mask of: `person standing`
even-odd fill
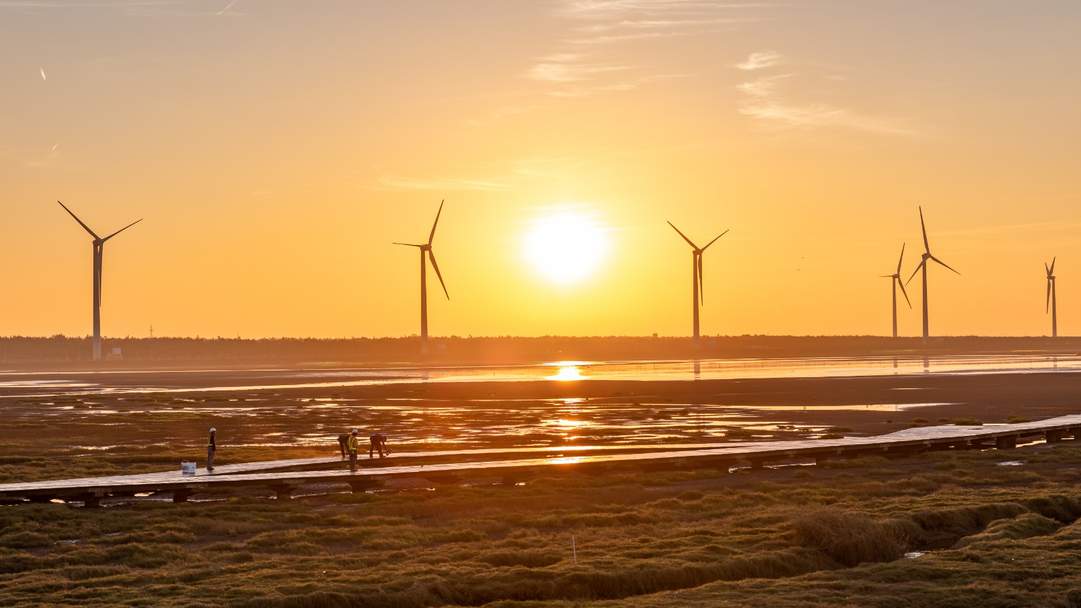
[[[212,427],[209,430],[209,437],[207,449],[207,471],[211,473],[214,469],[214,460],[216,449],[216,428]]]
[[[353,429],[350,435],[347,446],[349,455],[350,467],[351,472],[355,472],[357,467],[357,463],[359,447],[359,434],[357,429]]]

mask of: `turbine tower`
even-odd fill
[[[1050,265],[1045,263],[1045,267],[1047,283],[1047,310],[1052,314],[1052,337],[1057,337],[1057,298],[1055,277],[1054,273],[1055,263],[1057,258],[1054,257]]]
[[[915,275],[922,270],[922,285],[923,301],[922,303],[923,317],[922,335],[925,342],[929,337],[928,294],[927,264],[930,259],[960,276],[959,272],[932,254],[930,249],[923,216],[922,211],[922,205],[919,208],[922,235],[925,249],[920,263],[906,282],[910,282]]]
[[[441,202],[427,242],[423,244],[418,244],[397,242],[393,244],[418,248],[420,255],[420,307],[421,319],[420,332],[422,347],[426,347],[428,338],[427,299],[426,277],[427,273],[427,262],[430,260],[446,297],[449,301],[449,294],[442,277],[432,249],[432,244],[444,201]]]
[[[667,223],[692,247],[692,296],[693,318],[693,338],[698,341],[700,334],[700,314],[699,310],[700,304],[704,304],[703,264],[702,259],[704,251],[730,230],[725,230],[703,247],[699,247],[675,226],[669,220]]]
[[[887,275],[882,275],[883,278],[891,278],[892,296],[892,334],[894,338],[898,337],[897,291],[899,286],[910,309],[911,303],[907,295],[904,283],[901,279],[901,269],[905,248],[905,244],[903,244],[895,273]]]
[[[92,356],[94,361],[100,361],[102,356],[102,344],[100,327],[101,313],[102,274],[103,258],[103,249],[106,242],[127,229],[142,221],[142,219],[137,220],[115,232],[104,237],[100,237],[92,230],[77,216],[61,202],[57,201],[75,220],[85,230],[93,237],[93,295],[92,299],[93,321]]]

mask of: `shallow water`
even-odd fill
[[[318,399],[287,395],[253,401],[231,399],[210,395],[195,398],[161,395],[152,400],[113,398],[105,405],[95,402],[102,397],[70,396],[62,400],[15,400],[2,407],[12,435],[18,428],[30,433],[62,423],[67,434],[84,439],[73,446],[77,453],[96,453],[199,440],[201,433],[190,433],[191,426],[215,426],[228,433],[231,447],[337,447],[336,435],[356,426],[388,433],[397,449],[424,449],[430,446],[540,446],[669,444],[697,441],[743,441],[814,438],[831,431],[829,425],[789,419],[783,407],[776,413],[767,408],[701,403],[646,403],[578,398],[499,401],[487,400],[432,400],[424,402],[375,399]]]
[[[64,395],[95,395],[267,391],[281,389],[350,387],[395,384],[540,381],[573,382],[596,380],[647,381],[683,381],[729,379],[807,378],[942,374],[981,374],[1066,371],[1081,371],[1081,356],[1054,356],[1023,354],[899,358],[895,357],[836,358],[830,357],[713,359],[661,361],[560,361],[534,365],[490,366],[303,369],[119,371],[95,372],[0,372],[0,397],[48,397]],[[199,382],[200,371],[208,378]]]

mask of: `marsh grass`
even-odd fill
[[[1026,467],[997,467],[998,452],[938,452],[901,460],[865,458],[817,467],[723,474],[710,470],[616,471],[609,475],[547,474],[521,486],[441,486],[435,491],[406,491],[372,495],[335,494],[282,502],[244,497],[204,504],[135,503],[98,509],[31,504],[0,509],[0,605],[323,606],[557,606],[610,601],[625,605],[751,605],[792,606],[896,606],[898,596],[913,606],[980,606],[1066,605],[1068,591],[1081,588],[1076,562],[1079,534],[1081,447],[1068,443],[1024,450]],[[899,559],[913,550],[932,551],[919,559]],[[576,539],[577,565],[571,557],[570,536]]]

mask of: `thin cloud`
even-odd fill
[[[735,3],[716,0],[568,0],[563,2],[559,10],[562,15],[573,18],[594,19],[615,18],[630,14],[645,15],[693,15],[727,10],[772,7],[775,3]]]
[[[771,128],[788,129],[842,128],[883,135],[898,135],[909,136],[917,134],[912,130],[886,118],[867,115],[853,110],[825,103],[795,103],[782,94],[781,83],[795,76],[794,72],[759,77],[736,85],[736,89],[745,95],[745,99],[739,110],[742,115],[750,117]],[[735,68],[742,71],[755,72],[765,70],[782,62],[782,56],[774,51],[752,52],[745,61],[735,64]]]
[[[715,18],[693,19],[626,19],[583,26],[578,29],[582,31],[591,32],[605,32],[621,30],[644,30],[665,29],[712,24],[722,24],[743,23],[761,20],[755,16],[745,18]]]
[[[646,32],[633,32],[618,34],[607,34],[582,37],[568,39],[566,42],[574,45],[599,45],[640,40],[668,38],[683,36],[687,36],[691,32],[671,31],[648,31]]]
[[[769,97],[775,93],[780,82],[794,75],[790,73],[764,77],[751,81],[738,84],[737,89],[746,94],[755,97]]]
[[[560,83],[575,82],[590,80],[596,76],[602,74],[627,70],[628,66],[588,64],[569,62],[542,62],[534,65],[528,72],[529,77],[536,80]]]
[[[47,76],[45,71],[43,67],[39,67],[40,75],[43,81],[47,81]]]
[[[741,70],[748,71],[752,71],[759,70],[771,67],[781,62],[782,56],[778,53],[774,51],[761,51],[751,53],[745,61],[735,64],[735,67]]]
[[[914,131],[896,125],[885,119],[861,115],[846,109],[822,104],[796,105],[769,101],[761,103],[751,104],[740,108],[740,113],[771,124],[776,127],[791,128],[842,127],[872,133],[888,135],[915,135]]]
[[[379,180],[379,185],[382,189],[395,190],[452,191],[504,191],[510,189],[510,185],[497,180],[458,178],[415,179],[391,177],[384,177]]]
[[[237,2],[239,0],[230,0],[226,6],[217,12],[218,17],[224,15],[230,11]]]
[[[713,33],[719,28],[763,19],[759,14],[746,14],[747,10],[776,6],[772,3],[738,3],[715,0],[560,0],[556,5],[555,15],[569,23],[569,31],[553,52],[537,60],[527,71],[528,78],[554,86],[545,93],[550,97],[563,98],[583,97],[601,93],[633,90],[645,84],[674,76],[670,74],[651,74],[646,65],[624,59],[615,61],[609,56],[626,45],[660,43],[666,39]],[[589,51],[591,57],[587,59],[583,51]]]
[[[595,94],[607,92],[620,92],[634,90],[644,85],[662,80],[688,77],[692,74],[656,74],[623,81],[600,85],[567,87],[548,92],[549,96],[560,98],[576,98],[587,97]]]

